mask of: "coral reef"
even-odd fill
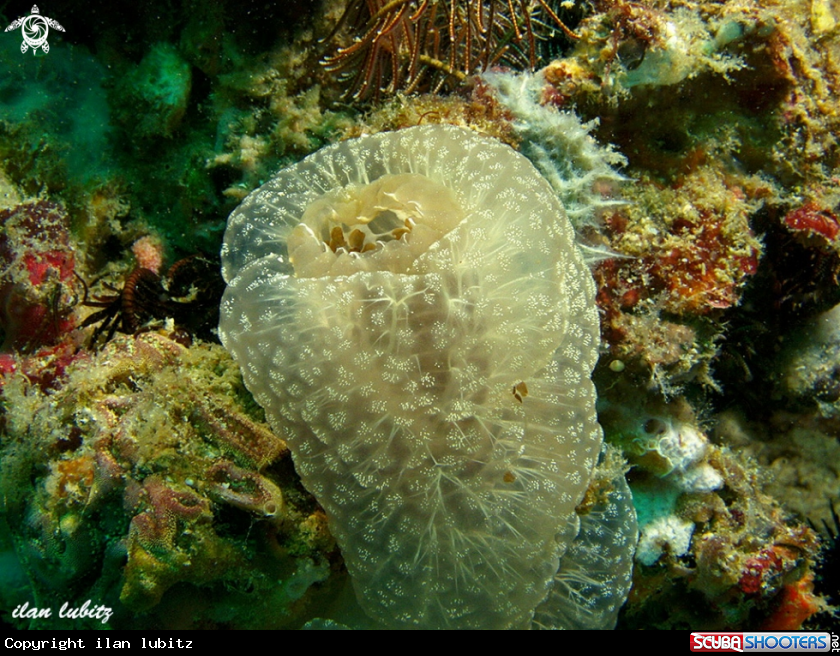
[[[813,593],[811,581],[819,550],[819,539],[812,529],[792,521],[762,489],[756,464],[710,442],[685,399],[665,403],[642,398],[636,390],[624,389],[624,397],[599,398],[599,415],[608,441],[619,445],[635,465],[629,476],[634,504],[639,516],[640,540],[636,554],[633,588],[622,624],[626,628],[655,627],[666,628],[697,627],[712,631],[734,626],[765,630],[798,628],[805,619],[828,608],[824,600]]]
[[[628,257],[609,260],[598,265],[595,274],[599,287],[598,301],[603,313],[602,334],[609,345],[610,356],[633,366],[641,366],[649,378],[648,384],[666,395],[672,394],[688,381],[697,379],[711,386],[717,385],[709,374],[711,362],[717,354],[717,342],[722,339],[722,324],[715,320],[722,311],[738,305],[745,285],[757,271],[762,246],[749,225],[749,216],[759,205],[747,199],[741,188],[726,179],[718,169],[700,167],[682,180],[677,188],[663,187],[652,180],[635,181],[621,188],[629,204],[604,216],[605,230],[611,248]]]
[[[43,605],[72,600],[114,607],[110,627],[364,626],[324,512],[298,482],[289,457],[276,453],[260,410],[237,378],[236,367],[212,341],[215,302],[192,305],[212,276],[174,262],[211,261],[219,251],[228,213],[279,170],[336,141],[429,124],[455,125],[500,140],[530,158],[566,208],[596,281],[602,345],[593,377],[608,448],[575,510],[582,526],[551,585],[558,599],[576,598],[575,614],[550,606],[536,611],[534,627],[610,625],[618,610],[608,590],[627,588],[630,572],[607,567],[616,557],[597,537],[607,533],[624,549],[620,509],[635,505],[643,522],[643,545],[632,565],[634,590],[618,618],[619,628],[833,628],[837,621],[824,602],[838,603],[836,525],[832,513],[840,496],[836,337],[831,310],[840,303],[840,90],[838,9],[826,0],[696,2],[664,0],[566,2],[289,0],[243,11],[241,3],[195,0],[121,5],[98,1],[49,9],[66,31],[50,33],[50,52],[21,54],[19,33],[8,33],[0,57],[0,292],[3,302],[0,362],[0,614],[7,621],[17,604]],[[410,228],[402,223],[368,235],[324,234],[324,248],[354,252]],[[534,402],[534,386],[516,379],[504,389],[513,408]],[[136,321],[98,324],[107,304],[118,318],[131,276],[127,308]],[[599,574],[596,582],[577,575],[581,566]],[[502,359],[513,349],[506,343],[489,354]],[[40,619],[32,627],[70,627]],[[625,457],[631,493],[623,488]]]
[[[336,553],[325,530],[323,513],[295,487],[285,444],[262,424],[228,355],[215,344],[189,349],[155,332],[134,337],[118,335],[99,352],[71,363],[49,396],[20,372],[6,377],[3,391],[6,402],[0,474],[5,516],[19,561],[32,576],[36,606],[49,606],[70,588],[109,603],[114,609],[113,627],[135,625],[134,613],[144,611],[144,626],[198,626],[207,622],[242,627],[275,627],[293,624],[317,595],[294,605],[310,584],[329,580]],[[171,610],[192,588],[201,588],[204,601],[172,616]],[[212,601],[217,600],[228,608],[223,616]]]
[[[694,528],[690,543],[683,543],[685,555],[669,550],[656,561],[639,564],[634,573],[634,585],[624,619],[625,627],[698,628],[720,630],[735,626],[758,630],[798,628],[804,620],[827,606],[811,592],[810,579],[819,547],[817,536],[810,528],[792,523],[771,499],[762,493],[755,468],[727,451],[711,448],[707,456],[709,464],[719,473],[723,485],[718,492],[682,494],[671,511],[672,523]],[[804,602],[810,610],[790,622],[792,607]],[[630,481],[635,493],[637,483]]]

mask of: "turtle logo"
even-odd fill
[[[34,5],[29,16],[21,17],[12,22],[4,31],[8,32],[20,27],[22,32],[23,41],[21,45],[21,52],[25,54],[30,46],[34,55],[40,47],[44,53],[49,53],[49,46],[47,39],[50,27],[62,32],[66,30],[55,20],[40,15],[37,5]]]

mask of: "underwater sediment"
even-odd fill
[[[306,625],[489,626],[576,625],[560,608],[601,612],[620,628],[779,629],[830,627],[838,598],[835,506],[840,495],[839,403],[840,203],[837,144],[839,27],[834,6],[821,2],[660,3],[462,0],[430,14],[438,3],[329,0],[253,8],[192,0],[166,7],[98,8],[93,23],[87,11],[44,9],[66,29],[49,31],[49,52],[21,52],[21,31],[6,32],[0,42],[0,345],[0,615],[18,628],[82,628],[81,624],[11,616],[20,603],[42,608],[89,599],[114,609],[108,627],[296,628]],[[481,245],[497,248],[488,279],[423,270],[427,283],[384,295],[352,267],[421,243],[424,185],[375,165],[346,196],[325,197],[296,217],[280,220],[270,198],[262,221],[289,227],[291,280],[316,286],[320,265],[364,288],[357,313],[341,284],[295,301],[295,318],[283,314],[284,348],[268,349],[274,372],[232,357],[216,341],[223,280],[218,259],[229,214],[281,170],[277,193],[291,192],[307,164],[365,143],[394,143],[414,130],[426,136],[402,159],[427,161],[447,150],[439,134],[465,134],[472,158],[527,157],[544,194],[542,238],[524,239],[513,205],[497,224],[463,223],[464,266],[478,264]],[[544,564],[535,598],[505,609],[458,606],[430,561],[455,562],[446,550],[378,520],[378,510],[419,492],[396,464],[409,457],[396,441],[379,453],[361,439],[384,432],[381,415],[360,416],[367,401],[390,415],[425,407],[430,441],[444,437],[435,471],[463,470],[437,488],[451,517],[471,517],[462,556],[514,526],[525,538],[489,569],[532,549]],[[538,403],[559,440],[566,393],[589,395],[584,465],[557,454],[557,471],[576,466],[575,488],[539,536],[527,508],[501,502],[540,489],[553,504],[543,465],[524,466],[513,436]],[[557,395],[541,390],[532,347],[563,354],[551,334],[589,334],[587,362]],[[565,233],[584,283],[586,326],[563,315],[565,273],[549,283],[555,233]],[[360,318],[416,345],[416,373],[359,328],[338,328],[338,316]],[[453,523],[421,499],[404,521],[435,525],[454,541]],[[460,205],[487,180],[435,174]],[[492,340],[494,320],[535,320],[543,311],[557,319]],[[335,435],[334,449],[305,464],[300,458],[324,425]],[[482,296],[507,269],[532,278],[513,293]],[[638,542],[615,522],[615,508],[631,502],[639,521]],[[595,602],[627,591],[626,577],[610,569],[617,560],[633,584],[622,611]],[[510,441],[480,430],[480,406],[509,431]],[[242,266],[268,256],[278,236],[268,229]],[[460,442],[427,419],[438,411],[463,428]],[[395,582],[422,580],[425,597],[412,605]],[[456,324],[472,337],[462,362],[452,352]],[[497,474],[493,495],[470,496],[486,471]],[[536,274],[513,266],[530,251],[546,259]],[[498,581],[501,590],[520,590],[515,561]],[[579,566],[597,573],[595,585],[561,573]],[[482,580],[478,560],[468,555],[464,581]],[[343,472],[343,483],[318,484],[322,470]],[[345,159],[329,166],[338,179],[354,167]],[[443,237],[429,232],[426,247],[442,252]],[[435,364],[441,344],[454,374]],[[385,561],[400,575],[375,577]],[[418,456],[406,472],[424,468]]]

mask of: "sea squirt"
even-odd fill
[[[629,586],[627,559],[596,543],[610,541],[632,550],[635,524],[622,478],[608,501],[582,521],[592,527],[577,554],[571,547],[582,523],[575,510],[587,490],[603,441],[590,375],[598,354],[599,336],[593,280],[575,244],[573,230],[549,185],[526,159],[502,143],[453,126],[422,126],[341,141],[285,169],[250,195],[230,216],[222,252],[223,274],[228,285],[222,304],[220,336],[241,366],[245,381],[278,433],[288,440],[300,478],[325,509],[364,612],[383,626],[410,628],[514,628],[530,626],[540,602],[574,608],[587,589],[623,581],[610,600],[586,602],[612,622]],[[564,576],[560,558],[611,571]],[[550,625],[559,614],[542,606],[537,622]]]

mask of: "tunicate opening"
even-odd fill
[[[406,223],[414,224],[412,219],[401,220],[392,210],[386,210],[376,215],[367,227],[377,240],[388,241],[392,239],[398,239],[410,229],[406,227]]]
[[[348,275],[361,271],[375,271],[408,272],[416,259],[424,254],[438,240],[453,229],[464,218],[464,212],[452,190],[426,176],[410,173],[385,175],[367,184],[352,184],[330,191],[311,200],[302,210],[299,224],[290,232],[286,244],[296,278]]]
[[[337,225],[325,224],[320,236],[333,252],[338,253],[341,248],[344,252],[364,254],[372,251],[388,242],[398,240],[410,232],[417,223],[411,218],[402,219],[398,214],[391,210],[380,211],[368,224],[360,223],[349,225],[343,222]]]

